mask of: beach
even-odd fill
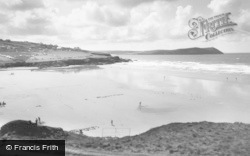
[[[145,62],[150,61],[146,58],[134,58],[133,62],[118,63],[110,65],[93,66],[74,66],[42,69],[32,68],[19,68],[1,69],[0,88],[1,101],[5,101],[7,103],[6,107],[0,108],[0,125],[15,119],[34,120],[39,116],[46,125],[57,127],[62,127],[63,129],[77,133],[82,129],[84,134],[90,136],[105,136],[120,137],[139,134],[144,132],[154,127],[174,122],[196,122],[200,121],[221,122],[239,122],[250,123],[249,115],[250,107],[248,103],[250,90],[249,75],[245,73],[218,72],[199,70],[184,70],[172,68],[167,68],[158,60],[159,67],[149,63],[145,67]]]

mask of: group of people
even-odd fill
[[[139,104],[138,108],[141,112],[143,110],[141,109],[148,107],[146,105],[142,105],[142,102],[139,102]]]
[[[227,82],[229,79],[229,77],[226,77]],[[236,82],[238,79],[236,76],[235,78]]]
[[[4,107],[6,104],[4,101],[2,102],[0,102],[0,107]]]
[[[139,109],[141,111],[143,107],[146,107],[144,106],[142,106],[142,102],[139,102],[138,110]],[[111,126],[115,127],[113,126],[115,126],[113,120],[111,120]]]
[[[36,121],[36,125],[41,125],[42,123],[40,117],[36,118],[35,123]]]

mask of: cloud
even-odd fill
[[[142,43],[149,43],[147,47],[159,44],[162,48],[169,44],[172,48],[182,42],[188,42],[187,32],[189,31],[188,21],[192,18],[200,16],[205,17],[211,17],[224,12],[232,12],[231,19],[239,25],[236,27],[243,31],[249,31],[250,25],[250,1],[238,0],[213,0],[197,2],[193,1],[184,2],[176,0],[52,0],[0,0],[0,38],[16,38],[26,40],[28,39],[40,42],[39,40],[45,40],[66,44],[78,45],[83,47],[88,44],[92,46],[102,44],[104,48],[107,45],[145,45]],[[234,42],[242,42],[236,40],[237,37],[242,38],[247,38],[244,36],[236,36]]]
[[[240,13],[239,17],[237,21],[238,24],[240,29],[242,30],[249,31],[250,33],[250,11],[248,10],[241,10]]]
[[[9,22],[9,18],[10,18],[8,14],[2,13],[0,11],[0,24],[5,24]]]
[[[0,0],[0,4],[1,4],[3,8],[4,7],[8,9],[15,10],[22,10],[22,11],[35,9],[38,8],[43,8],[45,7],[43,1],[41,0],[11,0],[7,1],[3,0]]]
[[[139,5],[143,3],[148,3],[156,1],[157,0],[118,0],[117,3],[123,6],[128,7],[134,7]]]
[[[142,4],[155,2],[157,1],[161,1],[165,2],[170,1],[176,1],[174,0],[114,0],[115,2],[122,6],[127,7],[135,7]]]
[[[105,8],[103,12],[105,16],[105,21],[111,25],[116,26],[122,26],[127,24],[130,20],[130,15],[129,11],[125,10],[118,9],[110,10],[109,8]]]
[[[7,21],[4,23],[0,22],[1,27],[11,36],[20,36],[39,35],[55,35],[55,30],[53,27],[52,14],[53,14],[50,10],[44,9],[34,9],[36,10],[16,11],[6,11],[5,15],[9,15],[6,17],[8,17]]]
[[[208,7],[213,10],[214,13],[219,13],[232,12],[232,17],[231,15],[232,20],[238,24],[237,29],[239,29],[245,31],[250,31],[250,12],[249,7],[250,3],[249,1],[239,0],[221,0],[219,1],[213,0],[209,3]]]
[[[73,9],[71,13],[66,17],[65,16],[65,20],[70,22],[72,24],[70,25],[81,26],[93,24],[104,24],[114,26],[121,26],[125,25],[129,22],[130,18],[130,16],[129,11],[125,9],[119,8],[113,6],[101,5],[95,2],[89,1],[85,3],[84,3],[80,9]]]
[[[227,10],[227,11],[232,8],[232,4],[236,1],[230,0],[218,0],[220,1],[216,0],[213,0],[209,3],[208,8],[209,8],[215,12],[218,12],[216,13],[221,12]]]
[[[81,39],[89,42],[89,41],[93,40],[97,41],[116,42],[132,42],[155,41],[170,38],[172,39],[177,38],[183,38],[187,36],[188,28],[188,21],[191,17],[192,11],[192,5],[180,6],[175,8],[171,8],[167,1],[161,1],[155,0],[152,4],[148,5],[139,5],[133,8],[125,8],[108,4],[102,4],[95,2],[91,1],[87,1],[79,8],[73,9],[69,15],[65,16],[54,22],[57,26],[57,30],[61,33],[59,33],[64,39],[69,38]],[[176,13],[172,13],[174,10]]]
[[[11,35],[35,35],[48,36],[57,34],[58,38],[65,40],[71,39],[72,40],[97,41],[118,42],[127,42],[154,41],[166,38],[169,33],[169,29],[173,24],[169,23],[171,17],[170,12],[175,9],[170,7],[168,3],[169,0],[128,0],[126,1],[122,0],[114,2],[113,0],[107,0],[99,1],[101,0],[91,1],[87,0],[81,1],[77,1],[81,6],[73,9],[63,16],[59,16],[60,8],[52,8],[54,4],[62,5],[58,3],[50,3],[49,1],[45,1],[47,5],[43,5],[43,1],[38,1],[37,5],[33,5],[33,3],[27,4],[27,1],[15,0],[7,4],[10,8],[16,8],[15,10],[9,11],[12,15],[10,24],[5,26]],[[50,6],[50,8],[42,8],[44,6]],[[177,20],[181,20],[182,17],[177,17]],[[175,23],[182,25],[179,21]],[[126,7],[128,6],[137,6],[135,7]],[[23,10],[28,8],[32,10]]]
[[[188,5],[186,7],[180,6],[177,7],[175,18],[172,23],[174,27],[172,28],[171,29],[170,34],[172,37],[173,38],[186,38],[187,36],[187,32],[188,32],[190,28],[189,29],[187,22],[191,19],[192,11],[192,6]]]
[[[209,8],[215,13],[220,13],[231,12],[233,14],[237,15],[239,14],[241,9],[249,9],[250,1],[240,0],[213,0],[208,4],[208,8]]]
[[[157,2],[164,2],[179,1],[177,0],[96,0],[94,1],[100,4],[117,4],[122,7],[125,7],[130,8],[138,6],[142,4],[147,4]],[[66,1],[75,2],[83,2],[92,1],[93,3],[93,0],[68,0]]]
[[[130,42],[151,41],[153,41],[161,39],[165,37],[168,28],[167,26],[169,13],[172,9],[168,6],[166,2],[160,1],[155,1],[155,2],[149,5],[141,5],[131,9],[130,12],[130,21],[127,27],[126,28],[122,28],[120,29],[120,33],[115,32],[113,33],[116,38],[120,38],[121,41]]]

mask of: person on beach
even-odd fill
[[[38,123],[41,124],[41,120],[39,116],[38,119]]]
[[[111,122],[111,126],[114,126],[113,121],[112,119]]]
[[[35,121],[37,126],[41,125],[42,123],[40,117],[38,117],[38,119],[37,117]]]
[[[2,102],[0,102],[0,107],[4,107],[6,104],[4,101]]]
[[[140,101],[139,104],[139,110],[141,110],[142,106]]]
[[[38,125],[38,121],[37,117],[35,121],[36,125],[37,127]]]
[[[80,135],[83,135],[83,132],[81,128],[80,131]]]

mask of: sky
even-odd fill
[[[0,38],[22,41],[40,42],[50,44],[56,44],[60,46],[79,47],[83,49],[96,51],[103,50],[144,50],[167,49],[174,49],[194,47],[214,47],[226,53],[239,52],[250,52],[250,1],[246,0],[0,0]],[[233,33],[221,36],[211,41],[206,41],[204,39],[191,40],[187,35],[190,28],[188,24],[189,20],[193,18],[202,17],[206,19],[226,12],[231,12],[230,20],[238,24]]]

